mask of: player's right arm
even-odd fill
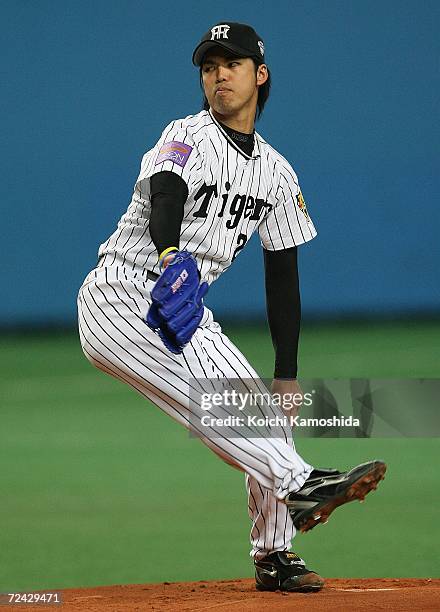
[[[152,303],[147,314],[146,322],[161,338],[166,348],[174,354],[180,354],[195,332],[202,318],[204,309],[203,299],[208,289],[207,282],[200,283],[200,277],[195,260],[189,252],[179,250],[180,234],[185,204],[188,194],[188,187],[182,178],[171,172],[163,171],[152,176],[150,180],[150,198],[151,202],[150,225],[150,234],[158,253],[163,271],[151,292]]]
[[[165,131],[155,149],[144,157],[140,175],[137,186],[145,199],[149,199],[151,206],[149,224],[149,232],[158,254],[162,272],[151,292],[152,303],[147,314],[146,321],[150,328],[160,336],[166,348],[174,354],[180,354],[191,339],[202,319],[204,310],[203,299],[208,289],[208,284],[200,281],[200,276],[195,259],[189,252],[179,250],[180,237],[185,204],[190,190],[200,175],[201,167],[201,157],[188,129],[183,122],[177,122],[177,133],[172,127]]]
[[[193,138],[188,123],[185,119],[172,122],[165,129],[155,147],[144,155],[139,176],[136,185],[143,198],[150,201],[151,205],[149,228],[150,234],[159,256],[165,251],[172,248],[178,251],[185,204],[190,191],[198,180],[202,171],[203,161],[203,156],[198,145]],[[169,253],[167,262],[173,257]]]
[[[151,211],[149,228],[151,237],[156,248],[159,257],[163,257],[162,265],[166,266],[173,257],[171,249],[179,250],[179,246],[182,220],[184,213],[184,206],[188,196],[188,187],[185,181],[181,177],[174,173],[169,171],[162,171],[152,176],[150,180],[150,191]]]

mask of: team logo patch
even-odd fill
[[[211,29],[211,40],[219,40],[220,38],[227,39],[228,39],[228,32],[230,28],[230,26],[226,24],[222,24],[216,26]]]
[[[301,191],[300,190],[297,196],[297,202],[298,206],[305,216],[307,220],[310,220],[305,202]]]
[[[184,167],[192,151],[192,147],[187,144],[177,141],[172,141],[165,144],[161,147],[157,158],[155,164],[156,165],[165,161],[171,161],[179,166]]]

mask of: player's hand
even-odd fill
[[[298,413],[303,400],[303,393],[298,381],[295,379],[288,380],[282,379],[273,379],[271,387],[272,395],[275,395],[277,400],[280,399],[280,406],[285,414],[295,417]]]
[[[175,252],[172,252],[163,259],[162,264],[162,269],[165,270],[166,268],[171,262],[174,258],[176,254]]]
[[[208,290],[208,284],[200,281],[200,274],[194,257],[188,251],[177,251],[166,257],[166,267],[155,284],[151,292],[152,303],[147,314],[146,321],[147,325],[160,336],[166,348],[174,354],[181,354],[195,332],[203,316],[204,308],[203,299]]]

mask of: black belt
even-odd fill
[[[147,279],[155,281],[159,278],[159,274],[153,272],[149,270],[147,270]]]
[[[153,272],[149,270],[143,271],[145,273],[146,271],[146,275],[147,279],[155,281],[159,278],[159,274]],[[103,255],[100,257],[99,258],[97,263],[97,267],[101,267],[100,265],[102,262],[105,256]]]

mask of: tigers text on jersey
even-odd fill
[[[196,258],[202,279],[212,283],[229,266],[254,232],[258,229],[262,246],[268,250],[281,250],[305,243],[317,234],[307,211],[299,186],[297,176],[288,162],[256,133],[252,156],[247,156],[227,134],[208,110],[170,123],[155,146],[143,156],[141,168],[128,209],[119,222],[116,230],[99,249],[100,266],[119,265],[133,269],[142,268],[159,273],[158,256],[149,232],[149,221],[151,209],[149,179],[153,174],[163,171],[173,171],[188,184],[188,197],[185,205],[180,237],[180,249],[190,251]]]

